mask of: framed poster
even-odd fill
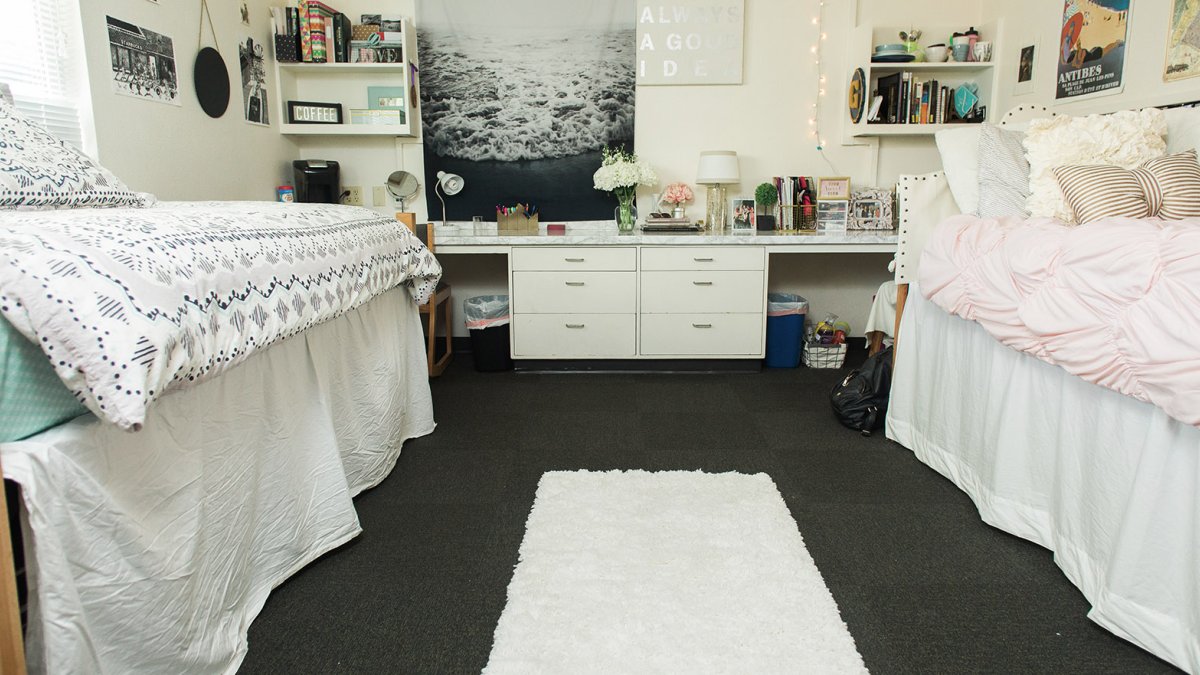
[[[1166,43],[1166,62],[1164,68],[1164,81],[1170,82],[1200,75],[1200,0],[1173,0],[1173,4]]]
[[[1123,88],[1123,75],[1131,0],[1065,0],[1057,56],[1058,66],[1057,70],[1056,99],[1063,99],[1119,93]]]
[[[743,79],[743,45],[745,0],[675,0],[669,4],[637,0],[637,68],[636,81],[638,85],[742,84]]]

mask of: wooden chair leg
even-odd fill
[[[445,313],[444,320],[444,329],[445,333],[444,346],[444,354],[440,364],[439,373],[448,363],[452,354],[452,332],[453,318],[452,314],[453,310],[453,305],[452,296],[448,296],[443,304]]]
[[[428,314],[428,328],[426,344],[427,344],[427,369],[430,376],[434,375],[435,368],[436,338],[436,332],[438,309],[436,305],[436,299],[431,299]]]
[[[6,490],[0,485],[0,674],[25,675],[25,664],[19,602],[16,582],[12,543],[7,508]]]
[[[895,367],[896,359],[896,355],[898,352],[898,345],[900,337],[900,327],[909,289],[909,284],[897,284],[896,315],[894,332],[893,337],[893,368]]]

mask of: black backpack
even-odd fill
[[[842,425],[861,432],[865,436],[884,426],[890,390],[893,350],[890,346],[868,359],[860,369],[853,371],[834,387],[830,396],[834,414]]]

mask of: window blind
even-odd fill
[[[11,87],[16,107],[23,115],[42,124],[55,136],[79,149],[83,149],[79,96],[86,84],[80,76],[80,69],[82,45],[69,38],[67,27],[78,20],[70,0],[22,0],[7,3],[4,11],[5,37],[0,42],[0,81]]]

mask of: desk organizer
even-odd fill
[[[517,204],[518,208],[512,213],[508,214],[497,212],[498,234],[537,234],[539,229],[538,222],[538,215],[534,213],[528,216],[524,215],[523,205]]]

